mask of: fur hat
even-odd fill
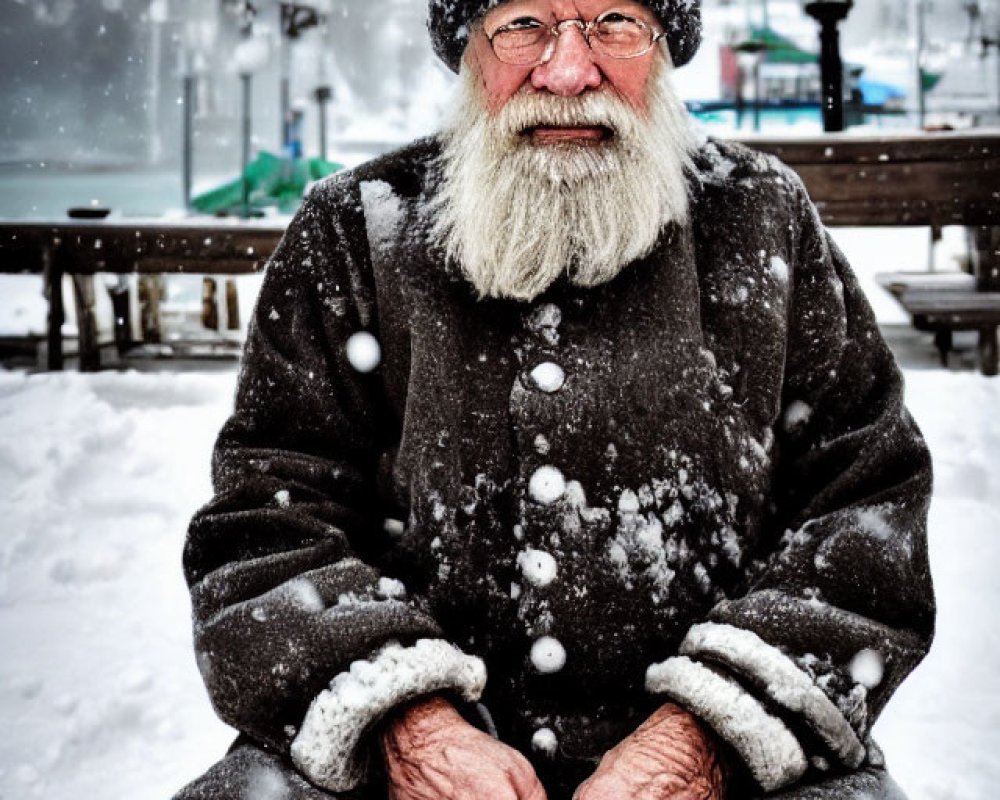
[[[502,0],[429,0],[428,27],[435,52],[453,71],[458,72],[461,58],[470,36],[472,23],[492,8],[501,4]],[[701,0],[639,0],[656,14],[666,33],[666,39],[673,64],[679,67],[691,60],[701,42]]]

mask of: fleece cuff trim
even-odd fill
[[[651,692],[665,694],[700,718],[733,747],[763,790],[769,793],[797,781],[807,769],[807,760],[798,742],[781,720],[769,714],[757,699],[732,680],[683,655],[649,666],[646,675],[646,689]]]
[[[752,683],[753,687],[784,709],[802,717],[806,723],[844,764],[857,769],[867,753],[848,721],[826,694],[786,655],[753,632],[725,624],[703,623],[692,627],[679,648],[681,654],[708,658],[721,664]]]
[[[468,656],[445,640],[423,639],[408,648],[395,643],[387,644],[372,659],[353,662],[349,670],[337,675],[327,689],[314,699],[291,746],[292,759],[298,769],[313,783],[332,792],[344,792],[355,788],[365,777],[367,761],[360,745],[363,735],[392,709],[417,697],[444,690],[456,690],[466,701],[475,702],[481,696],[486,680],[486,667],[479,658]]]

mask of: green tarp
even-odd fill
[[[241,215],[245,212],[275,206],[283,212],[294,212],[300,202],[308,184],[342,169],[343,165],[318,158],[283,158],[267,152],[262,152],[246,167],[245,176],[248,186],[248,207],[244,209],[243,180],[239,178],[194,197],[191,202],[192,207],[201,213]]]
[[[818,53],[803,50],[797,46],[788,38],[769,27],[750,27],[750,40],[764,44],[764,62],[771,64],[796,64],[817,63]]]

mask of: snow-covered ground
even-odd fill
[[[235,366],[184,372],[29,375],[0,371],[0,692],[0,798],[162,800],[221,756],[232,734],[212,714],[197,674],[190,642],[187,597],[179,567],[186,519],[209,494],[208,465],[211,445],[231,403]],[[900,347],[907,375],[909,404],[927,436],[935,457],[937,476],[931,519],[931,555],[939,601],[939,635],[930,655],[888,707],[876,730],[895,775],[915,800],[994,800],[1000,781],[1000,585],[992,571],[1000,560],[1000,378],[983,378],[960,357],[952,370],[935,369],[932,349],[902,328],[886,329]],[[841,231],[837,237],[857,267],[882,321],[898,323],[903,316],[870,279],[874,270],[926,264],[926,232]],[[9,325],[18,307],[26,318],[36,312],[30,300],[18,301],[7,283],[0,295],[0,320]]]

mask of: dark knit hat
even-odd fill
[[[502,0],[429,0],[428,27],[435,52],[453,71],[458,72],[461,58],[470,36],[472,23],[487,11],[501,4]],[[666,39],[674,66],[681,66],[692,59],[701,41],[701,0],[639,0],[656,14],[666,33]]]

